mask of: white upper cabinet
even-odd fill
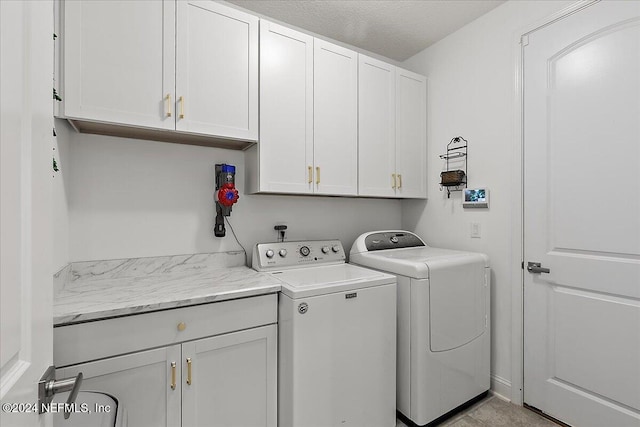
[[[252,147],[248,152],[248,169],[258,165],[258,172],[248,170],[249,192],[260,192],[335,195],[357,195],[357,80],[357,54],[352,51],[261,19],[260,27],[260,141],[257,147]]]
[[[396,172],[397,180],[396,195],[405,198],[426,198],[426,102],[427,90],[425,77],[397,67],[396,73]]]
[[[63,80],[58,90],[63,99],[64,117],[157,128],[174,129],[174,119],[165,114],[169,106],[167,97],[174,93],[175,35],[175,1],[147,1],[67,1],[61,4],[63,11],[63,28],[60,41],[64,43],[63,58]]]
[[[359,142],[358,154],[359,162],[359,195],[365,196],[396,197],[397,178],[395,168],[395,72],[395,66],[363,55],[359,55],[359,112],[358,116]]]
[[[176,75],[176,130],[250,140],[258,140],[258,18],[209,0],[201,1],[177,1]]]
[[[264,20],[212,0],[154,0],[136,1],[94,0],[90,1],[60,0],[60,57],[58,91],[63,99],[58,113],[82,132],[239,149],[246,149],[247,191],[251,193],[277,193],[406,198],[426,198],[426,78],[303,33]]]
[[[357,152],[358,140],[357,117],[358,71],[357,53],[348,49],[315,38],[314,45],[314,167],[315,178],[314,193],[333,195],[357,195],[358,163]]]
[[[247,151],[247,180],[249,192],[404,198],[426,198],[426,78],[356,52],[269,22],[260,21],[260,143]]]
[[[426,78],[422,76],[359,54],[359,196],[410,198],[426,198]]]
[[[194,1],[149,0],[141,1],[62,1],[61,39],[63,43],[63,59],[60,69],[64,77],[59,91],[63,100],[60,115],[72,120],[77,129],[114,135],[208,145],[206,137],[227,140],[258,141],[258,18],[211,0]],[[158,130],[178,130],[180,134],[164,132]],[[218,145],[234,148],[232,142]]]
[[[260,140],[258,146],[251,149],[256,151],[248,154],[257,158],[259,177],[252,190],[262,192],[303,193],[312,193],[314,188],[313,151],[313,37],[261,19],[260,24]],[[247,168],[255,168],[256,164],[249,164]]]

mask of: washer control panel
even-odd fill
[[[317,241],[299,241],[268,243],[259,243],[254,247],[252,261],[252,268],[258,271],[297,268],[309,265],[344,263],[346,258],[343,246],[339,240],[321,240]]]

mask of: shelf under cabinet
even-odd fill
[[[131,126],[67,118],[73,128],[80,133],[93,134],[147,140],[219,148],[238,150],[245,150],[257,143],[255,141],[238,140],[214,136],[179,132],[175,131]]]

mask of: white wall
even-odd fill
[[[521,284],[512,282],[512,271],[521,267],[511,262],[511,253],[520,249],[512,247],[512,234],[519,231],[512,229],[512,209],[519,182],[513,182],[514,166],[514,146],[519,129],[515,129],[516,75],[517,38],[527,27],[573,3],[566,1],[509,1],[406,61],[402,66],[428,76],[428,201],[403,201],[402,226],[410,230],[415,230],[434,246],[484,252],[490,256],[492,271],[492,388],[507,398],[520,390],[510,390],[512,375],[511,347],[512,343],[511,290]],[[445,165],[438,155],[446,151],[446,144],[458,134],[469,140],[468,176],[470,187],[487,186],[490,190],[490,209],[462,210],[459,192],[447,199],[446,192],[439,191],[439,174]],[[480,222],[482,238],[470,239],[470,222]]]
[[[214,167],[215,163],[229,163],[237,166],[236,180],[241,194],[230,219],[240,241],[250,253],[255,242],[275,241],[277,235],[272,226],[278,223],[288,224],[287,239],[339,238],[348,252],[356,237],[363,232],[379,229],[399,228],[401,219],[401,202],[396,200],[260,195],[244,195],[244,152],[238,151],[74,133],[64,121],[56,120],[60,145],[68,144],[67,152],[61,152],[64,178],[67,184],[69,241],[68,261],[77,261],[209,252],[239,249],[228,226],[226,238],[213,237],[215,213],[213,194],[215,186]],[[63,214],[57,222],[64,224]],[[64,239],[58,241],[62,247]]]

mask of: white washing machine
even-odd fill
[[[339,240],[265,243],[255,245],[252,263],[253,269],[271,274],[283,283],[279,296],[278,327],[278,427],[329,427],[333,426],[384,427],[396,427],[396,278],[391,275],[345,263],[344,250]]]
[[[396,275],[398,296],[397,408],[401,419],[410,425],[424,426],[441,420],[485,396],[490,386],[490,327],[489,323],[490,277],[488,257],[482,254],[456,251],[429,247],[415,234],[405,231],[379,231],[362,234],[355,242],[350,253],[350,262]]]

